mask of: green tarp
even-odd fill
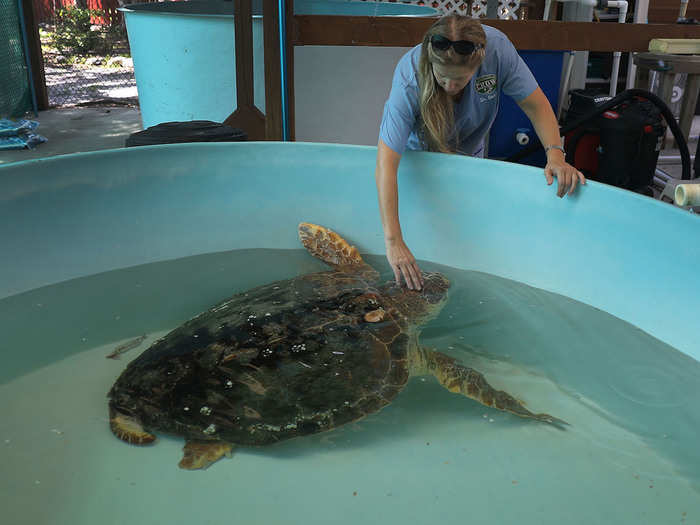
[[[17,0],[0,0],[0,118],[7,117],[19,117],[32,109],[32,101],[27,62],[25,57],[20,19],[19,8]]]

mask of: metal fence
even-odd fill
[[[32,0],[35,17],[38,23],[52,23],[56,13],[59,9],[69,7],[75,7],[93,10],[101,10],[105,15],[93,20],[97,23],[104,25],[112,25],[116,23],[121,23],[121,15],[117,10],[120,6],[120,0]],[[129,0],[122,0],[122,3],[130,3]]]
[[[44,25],[41,29],[42,48],[47,89],[50,107],[84,104],[108,103],[134,105],[138,103],[136,86],[132,61],[126,36],[120,26],[93,26],[90,32],[101,43],[90,49],[77,49],[73,47],[56,45],[57,34],[62,30],[59,26]]]
[[[489,2],[488,0],[363,0],[366,1],[387,1],[393,3],[403,3],[429,6],[439,10],[445,14],[454,14],[467,15],[479,18],[489,17],[489,18],[512,19],[516,20],[528,18],[528,3],[520,0],[497,0]]]
[[[103,103],[133,105],[138,103],[136,86],[126,30],[120,17],[109,17],[101,10],[87,9],[74,6],[64,7],[58,2],[58,8],[42,15],[44,22],[40,23],[40,35],[49,103],[50,107],[97,104]]]

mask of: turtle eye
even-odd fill
[[[366,312],[375,310],[381,307],[381,304],[379,298],[376,294],[372,293],[365,293],[354,298],[348,305],[348,311],[359,311],[364,313]]]

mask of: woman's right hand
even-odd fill
[[[380,212],[385,241],[387,259],[393,270],[397,286],[401,286],[402,277],[409,289],[421,290],[423,286],[423,280],[421,272],[411,252],[403,241],[398,214],[398,198],[397,175],[401,155],[393,150],[380,139],[378,143],[377,164],[375,175],[377,186]]]
[[[386,255],[395,277],[397,286],[400,286],[402,277],[409,289],[421,290],[423,286],[423,277],[414,257],[402,239],[385,241],[386,249]]]

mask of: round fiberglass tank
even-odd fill
[[[144,128],[168,121],[208,120],[223,122],[237,107],[235,55],[235,34],[233,18],[233,2],[195,0],[184,2],[162,2],[130,5],[119,10],[124,13],[134,65],[134,70]],[[363,16],[435,16],[438,10],[428,7],[412,5],[334,0],[296,0],[295,7],[296,14]],[[253,2],[253,57],[254,103],[261,112],[265,112],[263,27],[261,3]],[[387,69],[393,68],[393,63],[387,65]]]
[[[9,476],[0,493],[0,507],[18,523],[47,524],[143,523],[153,517],[159,523],[249,523],[314,525],[372,523],[476,523],[544,525],[607,523],[631,525],[697,521],[700,511],[700,450],[697,445],[700,383],[700,272],[700,218],[668,204],[591,181],[562,200],[536,168],[453,155],[409,152],[401,159],[399,200],[404,238],[424,269],[443,272],[452,282],[444,309],[423,327],[419,342],[483,373],[489,382],[525,401],[530,409],[549,413],[570,423],[563,429],[519,418],[447,391],[431,376],[416,378],[384,410],[332,431],[258,448],[241,447],[203,472],[178,470],[184,440],[161,434],[153,447],[129,446],[110,433],[106,394],[128,363],[170,330],[232,295],[264,284],[328,269],[300,246],[296,226],[304,220],[330,227],[351,242],[387,281],[393,278],[386,262],[374,178],[376,147],[253,142],[162,145],[63,156],[0,166],[0,456]],[[368,351],[360,346],[340,349],[336,359]]]
[[[232,2],[187,1],[138,4],[123,8],[133,60],[143,126],[145,128],[164,122],[177,121],[204,120],[222,122],[236,109],[235,55]],[[258,16],[253,21],[254,69],[256,80],[263,78],[262,45],[262,24]],[[255,104],[264,112],[264,83],[256,81]]]

